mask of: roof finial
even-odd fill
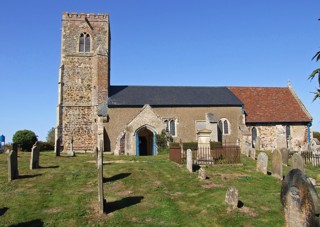
[[[293,87],[291,85],[291,81],[289,79],[288,81],[288,87]]]

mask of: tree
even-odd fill
[[[48,132],[46,139],[48,143],[52,145],[53,147],[55,143],[55,129],[53,126]]]
[[[20,130],[18,131],[13,135],[12,142],[17,144],[22,150],[25,150],[30,151],[32,147],[37,140],[37,136],[36,135],[33,131],[24,129],[26,130]]]
[[[320,68],[315,69],[313,72],[312,72],[308,78],[308,79],[313,80],[316,76],[318,79],[318,87],[320,87]],[[320,89],[316,89],[316,91],[312,93],[316,94],[315,95],[313,99],[313,101],[314,101],[319,98],[320,98]],[[320,59],[320,51],[319,51],[313,56],[312,60],[314,60],[314,59],[318,62]]]

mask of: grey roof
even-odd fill
[[[226,87],[198,87],[176,86],[110,86],[109,93],[108,106],[142,106],[146,104],[153,106],[241,106],[244,104]]]

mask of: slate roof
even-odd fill
[[[246,123],[267,123],[274,122],[272,123],[280,122],[284,123],[295,122],[309,122],[312,120],[310,115],[305,108],[302,103],[295,94],[291,88],[287,87],[227,87],[244,103],[244,107],[246,115]]]
[[[197,87],[175,86],[110,86],[109,90],[108,107],[117,106],[142,106],[146,104],[153,106],[241,106],[244,104],[226,87]]]

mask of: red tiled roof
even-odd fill
[[[250,123],[287,122],[308,122],[312,121],[297,99],[290,90],[289,87],[228,87],[244,104],[244,108],[246,115],[246,122]]]

